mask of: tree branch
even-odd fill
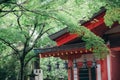
[[[0,12],[4,13],[5,12],[16,12],[25,11],[23,10],[1,10]]]
[[[0,58],[5,58],[10,56],[14,54],[12,53],[10,54],[9,54],[5,56],[0,56]]]
[[[40,34],[36,39],[34,42],[34,43],[31,48],[28,49],[28,52],[32,50],[36,44],[39,38],[45,33],[54,28],[49,28],[49,29],[45,31],[42,33],[40,33]]]
[[[44,34],[50,30],[54,28],[53,27],[48,29],[47,30],[43,32],[45,25],[44,23],[42,28],[43,29],[41,29],[39,34],[37,38],[35,40],[33,45],[29,48],[28,48],[26,52],[28,53],[29,52],[33,49],[39,38]],[[25,64],[26,65],[31,59]],[[26,53],[26,55],[27,55],[27,54]],[[31,58],[32,58],[32,57],[31,56]]]
[[[15,47],[11,45],[12,44],[4,39],[0,38],[0,42],[1,41],[9,47],[13,49],[17,54],[18,52],[18,51]]]
[[[4,12],[6,13],[0,16],[1,17],[3,17],[9,13],[11,12]],[[12,10],[17,6],[15,6],[10,9]],[[1,11],[2,11],[2,10],[1,9]]]
[[[54,28],[53,27],[51,28],[50,28],[45,31],[40,35],[42,35],[46,33],[50,30]]]
[[[15,52],[11,52],[11,53],[4,56],[1,56],[0,54],[0,58],[7,58],[5,57],[13,56],[15,53],[15,55],[19,57],[17,57],[19,60],[20,57],[18,53],[18,56]]]
[[[20,19],[23,14],[22,15],[22,11],[20,15],[19,15],[15,13],[14,14],[16,15],[17,19],[18,26],[22,33],[23,30],[22,27],[20,23]],[[24,46],[23,53],[26,53],[26,48],[29,41],[29,36],[28,38],[26,34],[24,34],[24,36],[26,40],[24,43]]]
[[[26,61],[26,64],[25,62],[24,67],[27,65],[32,58],[36,57],[36,55],[35,55],[31,57]]]
[[[14,14],[16,15],[17,19],[18,26],[22,32],[22,28],[20,23],[20,19],[23,14],[22,15],[22,11],[20,15],[19,15],[15,13]]]
[[[38,22],[37,20],[34,24],[34,27],[30,36],[30,39],[32,37],[35,31],[37,26],[38,26]]]
[[[27,49],[27,52],[30,52],[32,50],[40,36],[42,36],[42,33],[44,29],[45,25],[44,23],[43,25],[39,32],[40,32],[37,37],[34,41],[33,45]]]

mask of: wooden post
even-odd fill
[[[68,80],[73,80],[73,67],[72,69],[73,65],[73,60],[68,60]]]
[[[111,56],[111,80],[120,80],[120,70],[119,72],[120,66],[120,52],[113,51],[110,53],[114,56]]]
[[[107,61],[108,60],[104,59],[103,60],[102,59],[100,63],[101,65],[101,76],[102,78],[100,79],[104,80],[108,80],[108,76],[107,72],[108,74],[107,67]]]
[[[91,75],[92,77],[91,72],[91,68],[90,67],[88,68],[89,72],[88,70],[89,74],[89,80],[92,80]]]

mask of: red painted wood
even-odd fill
[[[60,46],[74,39],[78,37],[78,34],[74,34],[66,33],[67,34],[63,35],[57,39],[55,40],[57,44],[57,46]]]
[[[108,29],[109,28],[104,25],[106,24],[102,24],[97,27],[91,30],[94,34],[101,37],[102,35],[103,37],[103,35]]]
[[[120,80],[120,52],[112,51],[111,54],[112,54],[111,59],[111,80]]]
[[[68,33],[66,33],[63,35],[59,37],[55,40],[57,42],[64,38],[65,38],[70,35],[69,31]]]
[[[77,64],[79,68],[81,68],[83,64],[82,62],[78,62]]]
[[[83,64],[83,62],[78,62],[77,64],[79,65],[77,66],[81,68]],[[93,64],[92,63],[91,61],[87,61],[88,68],[89,67]]]
[[[68,62],[68,68],[69,66],[68,73],[68,80],[73,80],[73,67],[72,69],[73,65],[73,60],[69,59]]]
[[[51,56],[56,57],[60,57],[60,58],[65,60],[70,58],[71,59],[80,58],[82,54],[90,54],[92,53],[91,50],[87,50],[87,53],[86,50],[84,48],[81,48],[77,49],[67,50],[63,50],[56,52],[50,52],[42,53],[40,54],[41,58],[48,57],[53,57]],[[82,53],[81,52],[82,50]]]
[[[82,67],[83,63],[84,62],[77,62],[77,64],[79,68]],[[92,61],[87,61],[88,66],[91,66],[92,65]],[[97,60],[97,64],[100,64],[100,60]]]
[[[103,59],[103,61],[102,59],[100,63],[101,65],[101,79],[104,80],[108,80],[108,76],[107,71],[108,73],[107,68],[107,59]]]
[[[102,13],[102,14],[98,16],[92,20],[84,24],[84,26],[85,26],[89,29],[91,30],[104,23],[104,17],[105,13]],[[96,19],[98,21],[93,20]]]
[[[119,47],[109,48],[113,51],[120,51],[120,46]]]

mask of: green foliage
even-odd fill
[[[14,60],[16,60],[15,58],[11,58],[16,56],[7,56],[9,57],[4,56],[0,58],[0,80],[7,80],[5,79],[10,80],[16,80],[17,76],[17,73],[16,73],[18,70],[16,64],[17,66],[18,62]]]
[[[64,69],[64,64],[63,66],[64,62],[64,61],[58,58],[55,58],[52,57],[48,58],[43,58],[40,60],[41,66],[42,71],[43,69],[44,79],[47,77],[48,74],[50,78],[55,80],[59,80],[57,79],[62,75],[65,79],[66,80],[67,80],[67,70]],[[50,60],[50,64],[52,69],[51,71],[47,71],[48,66],[47,68],[47,66],[49,63]],[[60,65],[60,69],[56,69],[56,64],[58,61]]]
[[[55,14],[55,15],[57,19],[58,20],[62,23],[64,24],[62,25],[65,25],[71,28],[70,32],[71,31],[72,32],[73,30],[74,32],[77,26],[78,28],[78,21],[74,20],[76,19],[71,17],[73,16],[69,16],[71,15],[64,13],[66,12],[61,12],[60,10],[60,12]],[[74,26],[76,27],[71,27]]]
[[[82,38],[82,40],[86,42],[86,49],[94,48],[93,49],[93,53],[95,53],[95,54],[98,58],[102,58],[106,57],[106,56],[109,52],[109,50],[105,44],[104,40],[98,36],[97,36],[89,30],[88,29],[84,29],[84,34]]]
[[[42,37],[38,42],[35,47],[46,48],[47,47],[51,47],[56,45],[57,44],[53,41],[47,36],[46,37]]]
[[[120,24],[120,14],[119,16],[120,12],[120,0],[103,0],[103,1],[106,5],[105,4],[106,10],[107,8],[106,14],[104,18],[105,18],[105,22],[107,26],[111,27],[114,22],[119,22]]]
[[[5,50],[6,48],[6,47],[1,41],[0,43],[1,47],[0,45],[0,50],[1,52]]]
[[[6,40],[12,42],[10,43],[15,43],[20,41],[24,42],[24,39],[23,32],[18,31],[17,28],[11,27],[7,28],[2,28],[0,29],[1,35],[0,33],[0,38],[4,38]],[[16,34],[15,35],[15,33],[16,33]]]
[[[5,80],[5,79],[7,76],[7,70],[6,72],[5,68],[0,68],[0,74],[2,74],[0,77],[1,80]]]
[[[106,7],[108,8],[112,8],[115,7],[113,8],[117,7],[116,8],[120,7],[120,0],[101,0],[106,3]]]
[[[120,24],[120,14],[119,16],[120,12],[120,8],[111,8],[113,9],[108,9],[105,16],[105,22],[107,26],[111,27],[114,22],[119,22]]]

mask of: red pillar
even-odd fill
[[[107,58],[103,59],[100,61],[101,67],[101,79],[104,80],[108,80],[108,76],[107,71],[108,73],[107,68],[107,59],[105,59]]]
[[[111,54],[112,54],[111,57],[111,80],[120,80],[120,52],[118,52],[112,51]]]
[[[73,60],[68,60],[68,80],[73,80],[73,67],[72,69],[73,65]]]

